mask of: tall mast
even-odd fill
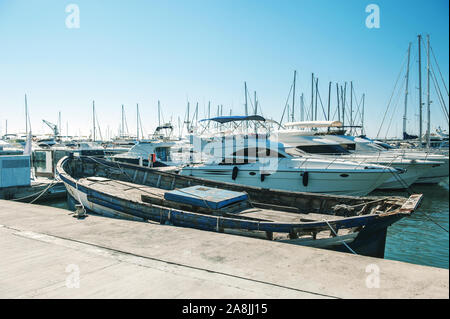
[[[93,136],[92,134],[93,138],[93,142],[95,142],[96,138],[95,133],[96,129],[95,124],[96,120],[95,119],[95,101],[93,101]]]
[[[211,104],[209,100],[208,105],[208,119],[212,118],[211,117],[210,110],[212,109],[210,108]],[[207,125],[209,129],[210,123],[212,121],[208,121],[208,125]]]
[[[331,99],[330,101],[331,97],[331,87],[332,83],[330,80],[329,85],[328,100],[328,105],[327,120],[330,121],[330,107]]]
[[[190,133],[190,113],[189,115],[190,111],[190,104],[188,101],[187,106],[187,121],[186,121],[188,133]]]
[[[28,135],[28,111],[27,100],[27,96],[25,93],[25,111],[26,127],[26,135]]]
[[[138,141],[140,136],[139,131],[139,106],[137,102],[136,108],[137,112],[136,112],[137,128],[137,133],[136,137]]]
[[[160,102],[158,99],[158,126],[161,126],[160,115]],[[189,113],[188,116],[189,118]]]
[[[421,36],[419,33],[418,38],[418,55],[419,59],[418,63],[419,71],[419,141],[421,147],[422,145],[422,88],[421,69]]]
[[[318,104],[317,106],[318,100],[318,78],[316,79],[315,98],[315,113],[314,120],[317,121],[317,108]]]
[[[311,84],[311,120],[314,120],[314,73],[312,73]]]
[[[342,120],[341,119],[340,108],[339,93],[339,85],[340,84],[336,83],[336,87],[337,99],[337,107],[338,121]]]
[[[352,125],[353,127],[353,83],[351,80],[350,100],[350,132],[350,136],[352,133],[353,129]]]
[[[343,127],[345,124],[345,114],[346,98],[346,92],[347,82],[345,82],[344,85],[344,87],[341,95],[342,99],[342,119]]]
[[[302,92],[300,99],[300,120],[303,121],[304,121],[304,95]]]
[[[407,68],[406,77],[405,96],[404,102],[404,106],[403,125],[403,140],[404,138],[405,140],[407,132],[406,134],[407,110],[407,101],[409,86],[409,73],[410,59],[410,55],[411,43],[409,43],[408,50]]]
[[[59,111],[58,116],[58,131],[59,135],[62,135],[61,119],[61,111]]]
[[[292,107],[291,122],[294,122],[295,106],[295,96],[296,80],[296,69],[294,72],[293,93]]]
[[[427,134],[426,132],[427,140],[427,148],[431,147],[430,146],[431,123],[430,104],[431,104],[430,97],[430,38],[428,34],[427,35]]]
[[[256,91],[254,91],[254,102],[255,108],[254,115],[257,115],[258,109],[257,110],[258,105],[257,104],[257,100]]]
[[[245,116],[248,116],[248,109],[247,92],[247,86],[246,82],[244,82],[245,94]],[[246,132],[248,132],[248,121],[246,121]]]
[[[361,135],[365,135],[364,126],[365,109],[365,93],[363,93],[362,100],[362,107],[361,124]]]
[[[122,105],[122,133],[121,131],[122,138],[125,134],[125,130],[124,121],[124,105]]]

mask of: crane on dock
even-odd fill
[[[48,126],[52,129],[55,138],[59,136],[59,130],[57,125],[43,119],[42,121]]]

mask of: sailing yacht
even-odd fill
[[[289,152],[282,143],[272,141],[265,135],[255,134],[253,135],[235,135],[218,138],[205,146],[204,152],[212,156],[209,162],[202,164],[187,165],[182,167],[180,174],[218,181],[265,188],[294,191],[305,192],[360,196],[366,195],[377,188],[387,180],[397,173],[396,169],[379,165],[365,164],[336,159],[320,159]]]

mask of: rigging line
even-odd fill
[[[320,91],[316,92],[318,93],[319,100],[321,105],[324,116],[324,118],[327,118],[327,116],[322,102],[320,94]]]
[[[439,103],[447,121],[447,125],[449,122],[449,116],[447,108],[444,101],[441,101],[442,96],[439,96],[441,92],[440,93],[440,89],[438,93],[438,86],[437,88],[435,81],[437,80],[433,77],[432,77],[435,90],[437,95],[438,95],[438,99]]]
[[[353,96],[354,96],[357,107],[355,114],[355,118],[353,120],[354,123],[357,119],[358,114],[360,115],[360,119],[362,123],[362,112],[360,112],[361,105],[362,103],[363,98],[362,95],[358,104],[358,101],[355,89],[353,87]]]
[[[356,120],[358,115],[359,115],[359,118],[361,121],[362,124],[362,112],[360,112],[360,106],[362,103],[363,97],[362,95],[359,103],[359,105],[356,99],[357,107],[358,105],[357,111],[355,115],[355,119],[353,120]]]
[[[445,113],[447,116],[448,119],[448,112],[446,104],[443,97],[439,86],[437,83],[437,79],[433,68],[431,66],[431,72],[433,76],[432,78],[433,80],[435,89],[439,99],[440,99],[440,103],[442,99],[442,103],[441,106],[444,106]]]
[[[392,99],[395,93],[396,88],[401,75],[403,72],[404,67],[406,63],[407,57],[406,55],[403,62],[403,63],[401,67],[395,83],[394,88],[391,95],[388,103],[387,108],[384,114],[383,119],[377,134],[376,138],[378,138],[385,120],[387,114],[389,110]]]
[[[435,62],[438,68],[439,73],[441,77],[441,79],[446,90],[447,95],[449,95],[449,93],[448,89],[446,85],[443,77],[438,63],[437,64],[437,60],[434,54],[434,51],[431,45],[430,44],[430,48]]]
[[[445,228],[437,222],[435,221],[430,217],[429,216],[427,213],[423,212],[422,212],[425,216],[428,219],[432,222],[436,224],[439,227],[448,233],[449,232],[448,229]]]
[[[291,86],[288,96],[286,100],[286,101],[282,115],[281,120],[280,120],[278,129],[280,129],[281,125],[282,122],[285,114],[288,103],[293,87],[293,83],[292,82]]]
[[[386,132],[385,139],[387,139],[387,136],[391,126],[392,122],[393,119],[399,102],[402,94],[403,88],[406,84],[406,79],[402,82],[403,84],[400,88],[398,92],[397,99],[394,105],[393,111],[390,119],[388,127]]]

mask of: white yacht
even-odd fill
[[[124,153],[118,154],[108,157],[111,161],[121,162],[144,166],[154,166],[152,167],[170,166],[174,165],[171,158],[171,153],[170,149],[176,144],[172,141],[163,141],[141,140],[128,151]]]
[[[342,145],[346,147],[354,153],[363,154],[371,154],[377,156],[387,156],[418,161],[429,161],[434,162],[431,169],[426,172],[413,183],[422,184],[431,184],[438,183],[449,177],[449,156],[444,154],[434,153],[433,151],[429,151],[425,149],[420,149],[416,150],[412,149],[401,149],[389,148],[383,144],[377,143],[367,138],[347,136],[338,136],[340,135],[333,136],[331,135],[326,137],[338,142]]]
[[[212,156],[211,161],[204,164],[183,166],[180,174],[224,182],[274,189],[304,192],[322,193],[359,196],[367,195],[397,173],[395,169],[379,165],[364,164],[336,159],[319,159],[308,156],[301,156],[292,148],[293,153],[281,143],[270,141],[266,136],[258,135],[237,135],[222,137],[206,145],[204,151]]]
[[[288,129],[279,130],[273,133],[273,137],[277,139],[281,142],[296,146],[304,145],[306,136],[314,137],[318,142],[325,137],[326,143],[330,144],[330,150],[332,144],[341,146],[350,153],[354,157],[350,157],[347,153],[347,159],[357,160],[391,166],[407,170],[400,177],[399,181],[394,180],[394,177],[380,188],[405,188],[401,185],[408,186],[412,183],[438,183],[449,176],[449,159],[448,155],[434,153],[429,151],[404,149],[396,149],[386,144],[376,142],[367,138],[344,135],[345,133],[342,129],[342,123],[338,121],[313,121],[311,122],[298,122],[285,124]],[[314,148],[303,147],[303,151],[308,152],[312,152]],[[328,152],[334,154],[340,152]]]
[[[406,189],[431,170],[435,168],[436,162],[423,160],[408,159],[398,154],[391,154],[381,153],[379,154],[351,153],[337,142],[322,136],[298,136],[295,144],[291,145],[300,155],[305,156],[319,157],[331,159],[337,158],[342,160],[346,160],[358,162],[362,165],[368,163],[392,167],[397,170],[397,174],[393,174],[391,177],[378,187],[378,189]],[[443,162],[438,163],[443,164]]]

